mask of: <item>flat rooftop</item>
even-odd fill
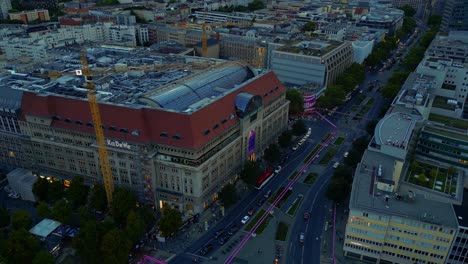
[[[186,56],[157,54],[145,50],[125,49],[110,47],[96,48],[87,51],[88,62],[93,73],[93,81],[96,88],[98,101],[110,104],[115,104],[135,108],[147,107],[162,109],[170,111],[190,113],[212,102],[237,89],[256,76],[257,72],[249,67],[239,63],[220,60]],[[10,78],[0,79],[0,87],[13,87],[20,90],[31,91],[43,95],[57,95],[86,100],[87,95],[84,77],[76,74],[76,70],[81,69],[80,56],[71,48],[69,54],[49,63],[42,65],[42,68],[31,74],[12,74]],[[48,74],[62,72],[64,76],[48,78]],[[67,50],[62,50],[58,52],[67,52]]]
[[[412,130],[413,130],[415,125],[415,121],[408,115],[400,112],[395,112],[387,115],[379,121],[376,127],[375,132],[375,139],[377,144],[380,145],[406,146],[410,138]]]
[[[307,55],[312,56],[316,56],[318,57],[323,56],[340,46],[343,42],[328,40],[300,40],[302,41],[297,41],[289,43],[277,49],[279,51]]]
[[[424,222],[441,225],[453,228],[457,228],[457,223],[454,211],[451,204],[427,199],[422,195],[416,195],[408,193],[402,193],[398,194],[377,189],[377,182],[392,182],[393,173],[400,173],[400,168],[396,164],[403,161],[375,151],[367,149],[364,154],[361,162],[356,169],[354,177],[350,202],[351,209],[361,210],[369,212],[375,212],[385,215],[418,220]],[[378,172],[380,166],[382,172],[380,177],[378,177]]]

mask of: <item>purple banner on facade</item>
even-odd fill
[[[304,96],[304,111],[306,111],[313,110],[316,102],[316,96],[314,95],[307,95],[309,96]]]
[[[249,156],[255,153],[255,138],[256,134],[255,130],[251,130],[249,133],[248,140],[248,154]]]

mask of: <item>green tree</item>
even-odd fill
[[[32,236],[26,229],[22,228],[18,230],[14,230],[9,233],[8,238],[2,246],[0,250],[2,254],[8,261],[7,263],[31,263],[31,261],[36,254],[39,247],[37,239]]]
[[[429,45],[433,38],[433,37],[429,40],[428,44],[429,43],[426,47],[416,47],[411,50],[402,62],[401,65],[408,71],[413,71],[417,66],[420,62],[424,56],[425,51],[427,46]],[[424,37],[420,40],[420,44],[424,42]]]
[[[250,185],[254,185],[261,173],[259,165],[257,162],[248,160],[244,164],[244,165],[243,169],[240,174],[241,177],[244,182]]]
[[[317,101],[318,106],[321,108],[331,109],[337,106],[338,106],[342,105],[346,95],[346,91],[345,91],[343,86],[341,85],[332,85],[325,90],[325,94],[324,95],[319,97]]]
[[[142,218],[136,212],[132,210],[128,215],[127,218],[126,233],[129,239],[132,243],[135,243],[139,241],[141,237],[145,232],[145,224]]]
[[[74,208],[78,208],[79,207],[87,204],[88,197],[89,191],[89,187],[84,184],[84,180],[82,177],[76,176],[78,177],[74,177],[72,182],[66,193],[67,198],[71,203]]]
[[[451,176],[453,176],[457,171],[455,167],[451,166],[449,167],[448,168],[447,173]]]
[[[34,195],[40,200],[38,201],[43,201],[47,200],[48,194],[49,183],[47,180],[47,179],[39,177],[35,183],[34,182],[33,188],[32,190]]]
[[[412,160],[414,161],[411,164],[411,169],[413,173],[414,174],[418,174],[418,172],[417,172],[419,169],[419,164],[416,160]]]
[[[131,250],[131,243],[126,237],[124,232],[116,228],[110,231],[104,235],[101,246],[102,256],[103,262],[106,264],[127,263],[129,254]]]
[[[89,206],[93,209],[99,211],[105,211],[107,207],[107,198],[105,190],[102,184],[95,184],[92,189],[91,192],[90,202]]]
[[[326,196],[335,203],[340,203],[344,201],[348,196],[350,194],[351,188],[350,184],[348,182],[345,178],[341,177],[333,177],[326,191]]]
[[[220,190],[219,195],[220,200],[224,207],[228,208],[235,204],[238,200],[238,196],[237,191],[234,185],[230,184],[227,184]]]
[[[442,21],[442,17],[440,15],[436,14],[432,15],[428,18],[428,25],[434,27],[438,28],[440,25]]]
[[[0,228],[8,226],[10,223],[10,216],[8,212],[4,207],[0,207]]]
[[[63,198],[64,192],[64,188],[61,182],[59,181],[55,181],[51,183],[49,183],[49,184],[47,196],[47,200],[50,202],[54,202],[58,200]]]
[[[288,131],[285,131],[279,136],[278,141],[279,145],[283,148],[284,148],[288,147],[292,145],[292,135],[291,131],[287,130]]]
[[[140,206],[137,212],[140,217],[141,217],[145,224],[146,229],[150,228],[150,227],[154,226],[155,219],[153,211],[153,209],[148,206]]]
[[[416,13],[415,9],[412,7],[408,5],[405,5],[399,8],[400,10],[404,11],[405,17],[413,17]]]
[[[125,225],[126,220],[129,212],[136,209],[136,199],[134,194],[131,190],[124,188],[120,187],[116,187],[113,194],[113,202],[111,210],[112,211],[112,215],[116,223],[120,225]]]
[[[278,145],[274,143],[273,143],[269,145],[269,147],[265,150],[264,155],[264,159],[269,162],[272,163],[276,163],[280,161],[281,155],[280,149]]]
[[[14,212],[11,218],[11,222],[14,229],[18,230],[22,228],[27,229],[31,228],[32,220],[31,216],[27,211],[23,210],[19,210]]]
[[[49,218],[51,216],[51,212],[47,203],[43,202],[39,202],[38,206],[36,208],[36,213],[38,217],[43,218]]]
[[[182,217],[181,213],[177,210],[169,207],[164,207],[162,216],[159,222],[159,226],[160,230],[164,236],[168,236],[176,232],[180,227],[183,223],[182,221]]]
[[[86,206],[82,206],[78,208],[78,209],[79,220],[80,226],[84,226],[87,222],[93,219],[93,217],[89,211],[89,210]]]
[[[293,135],[298,136],[300,136],[306,133],[307,132],[307,128],[303,120],[302,119],[298,119],[293,125],[292,127],[292,131]]]
[[[307,22],[303,27],[303,31],[307,31],[312,32],[316,30],[316,23],[312,22]]]
[[[262,0],[254,0],[254,1],[248,4],[247,9],[251,11],[260,10],[258,9],[263,9],[265,6]]]
[[[286,98],[289,102],[290,100],[289,110],[289,114],[292,115],[298,114],[303,112],[304,110],[304,102],[303,95],[296,89],[288,89],[286,92]]]
[[[377,120],[370,120],[366,125],[366,130],[368,134],[373,135],[374,135],[375,128],[378,122]]]
[[[73,246],[77,251],[78,255],[83,263],[91,263],[95,264],[100,263],[101,258],[100,247],[101,242],[103,234],[103,229],[98,227],[98,223],[95,221],[89,221],[83,226],[82,226],[76,237],[73,240]]]
[[[72,208],[70,202],[69,202],[65,199],[61,199],[56,202],[52,208],[51,212],[54,219],[65,224],[70,224],[72,219]]]
[[[54,264],[55,262],[54,256],[51,254],[45,251],[41,251],[37,253],[32,261],[32,264]]]

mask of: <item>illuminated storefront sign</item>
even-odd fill
[[[113,147],[129,149],[130,151],[131,147],[128,143],[124,142],[119,142],[121,141],[107,139],[106,141],[107,145]]]

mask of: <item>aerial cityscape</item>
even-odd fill
[[[205,263],[210,264],[460,264],[468,262],[468,1],[461,0],[0,0],[0,264],[65,264],[92,263],[173,264]]]

